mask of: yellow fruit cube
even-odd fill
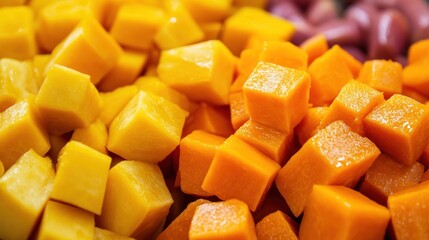
[[[117,63],[113,69],[97,84],[97,88],[101,91],[111,91],[116,89],[116,88],[132,84],[137,78],[146,64],[148,60],[149,55],[146,53],[141,53],[129,51],[124,51],[121,55]]]
[[[172,1],[168,1],[166,8],[168,12],[169,17],[159,29],[155,35],[154,40],[158,47],[163,50],[170,49],[198,42],[204,39],[204,34],[196,22],[192,17],[186,8],[178,1],[170,0]]]
[[[232,0],[210,0],[206,1],[194,0],[182,0],[184,5],[188,10],[194,19],[198,22],[212,22],[223,21],[228,15],[231,9]]]
[[[110,151],[126,159],[157,163],[161,161],[179,145],[183,126],[188,113],[175,104],[162,97],[157,96],[151,93],[140,91],[124,108],[115,118],[112,122],[109,129],[109,137],[107,147]]]
[[[51,55],[49,54],[38,54],[34,56],[33,61],[33,72],[34,80],[36,84],[37,88],[37,90],[40,89],[44,79],[44,74],[46,66],[48,63],[50,59]]]
[[[29,96],[29,97],[18,102],[4,111],[0,113],[0,161],[2,161],[5,169],[9,169],[18,159],[23,154],[29,150],[32,149],[42,156],[48,152],[50,145],[47,133],[42,125],[38,115],[34,101],[34,97]]]
[[[172,87],[185,94],[190,100],[197,101],[203,101],[218,105],[226,105],[229,101],[229,92],[233,77],[235,65],[235,58],[220,40],[212,40],[204,42],[161,52],[160,62],[157,69],[160,79]]]
[[[31,8],[27,6],[13,6],[9,7],[0,7],[0,58],[13,58],[19,60],[27,60],[32,58],[36,54],[37,50],[33,24],[33,12]]]
[[[18,99],[24,98],[31,94],[36,94],[38,90],[37,84],[34,80],[33,75],[33,69],[32,65],[30,61],[20,61],[12,59],[4,58],[0,60],[0,112],[3,111],[14,104]]]
[[[51,198],[60,201],[79,207],[99,215],[102,208],[107,179],[111,161],[110,157],[95,150],[79,142],[73,141],[69,141],[61,151],[58,158],[57,171],[51,196]]]
[[[221,37],[222,40],[229,49],[237,56],[239,56],[241,52],[245,47],[250,37],[255,36],[264,40],[290,40],[296,30],[293,24],[286,20],[275,17],[264,11],[264,10],[252,7],[243,7],[225,21],[223,33]]]
[[[38,42],[42,48],[46,51],[51,52],[60,42],[64,40],[73,29],[80,21],[85,14],[87,14],[88,10],[87,6],[78,2],[80,1],[72,1],[59,1],[53,2],[42,9],[37,15],[36,21],[37,27],[36,31]]]
[[[62,65],[73,69],[91,76],[91,81],[96,84],[114,67],[122,51],[122,50],[118,44],[103,28],[95,19],[88,17],[83,19],[65,39],[53,50],[51,59],[46,68],[45,72],[49,71],[50,67],[56,64]]]
[[[221,31],[222,31],[223,24],[220,22],[211,22],[207,23],[202,23],[199,25],[201,29],[204,33],[204,41],[211,40],[219,39]]]
[[[157,164],[148,163],[137,161],[122,161],[112,168],[109,173],[103,210],[99,220],[100,227],[107,229],[125,236],[132,236],[141,239],[149,239],[163,222],[168,213],[170,207],[173,202],[171,195],[166,185],[161,171]]]
[[[69,239],[90,240],[94,240],[95,222],[94,214],[72,206],[57,202],[51,200],[47,203],[41,222],[37,238],[37,240],[54,239]]]
[[[107,230],[96,227],[95,230],[94,240],[133,240],[134,238],[123,236]]]
[[[152,93],[165,98],[170,101],[176,104],[186,111],[190,111],[191,105],[190,101],[188,99],[185,95],[170,87],[165,83],[155,76],[144,76],[137,79],[134,84],[136,86],[141,90]]]
[[[88,126],[88,127],[76,129],[73,133],[71,139],[82,143],[102,153],[107,154],[106,143],[107,145],[108,134],[107,129],[103,122],[99,119],[98,119]]]
[[[36,98],[36,104],[47,125],[50,132],[56,135],[60,135],[75,129],[85,127],[92,123],[97,116],[101,108],[101,99],[97,90],[90,80],[90,76],[60,65],[54,65],[48,72]]]
[[[0,239],[28,239],[41,214],[44,207],[49,198],[55,174],[51,160],[48,158],[44,158],[39,155],[34,150],[30,150],[22,155],[18,161],[0,178]]]
[[[102,107],[99,114],[99,117],[106,127],[108,127],[112,121],[116,116],[126,105],[138,92],[138,87],[131,85],[129,86],[121,87],[114,90],[110,92],[100,93],[100,96],[102,100]]]
[[[158,7],[142,4],[124,4],[119,10],[112,27],[110,31],[111,34],[121,45],[132,48],[145,50],[151,48],[153,44],[153,38],[160,27],[167,19],[167,17],[163,9]]]

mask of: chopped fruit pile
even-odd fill
[[[340,9],[339,1],[325,0],[0,0],[0,239],[60,239],[105,240],[112,239],[197,240],[220,239],[247,240],[266,239],[339,240],[429,239],[429,7],[423,0],[376,0],[346,1]]]

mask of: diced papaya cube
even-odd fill
[[[383,239],[390,219],[390,215],[388,209],[374,202],[358,192],[352,189],[342,186],[331,186],[315,185],[309,197],[299,231],[299,239],[305,240],[314,239],[338,240],[343,239],[355,240],[362,239]]]
[[[248,40],[253,34],[265,40],[290,40],[295,31],[294,25],[288,21],[271,15],[263,10],[253,7],[243,7],[226,19],[223,32],[221,39],[234,55],[239,56],[241,52],[245,47]]]
[[[307,141],[297,153],[293,155],[283,168],[279,172],[276,179],[276,186],[296,217],[300,215],[304,209],[306,201],[312,190],[313,184],[326,184],[352,186],[362,177],[380,153],[379,149],[369,139],[365,138],[354,132],[342,121],[337,121],[332,123],[320,131]]]
[[[139,89],[148,92],[150,92],[156,95],[163,97],[176,104],[186,111],[191,111],[191,103],[185,95],[178,91],[172,88],[155,76],[144,76],[138,78],[134,83]]]
[[[123,236],[107,230],[96,227],[95,226],[94,236],[94,240],[134,240],[134,238]]]
[[[429,74],[426,68],[427,68],[427,62],[425,61],[421,61],[423,62],[418,62],[414,64],[407,65],[403,70],[403,84],[404,86],[412,88],[418,92],[419,92],[427,97],[429,96]]]
[[[42,156],[46,154],[50,147],[48,136],[41,122],[35,105],[33,97],[29,96],[28,98],[19,101],[15,104],[4,111],[0,113],[0,158],[6,170],[10,168],[18,159],[23,154],[32,148],[37,153]]]
[[[204,103],[200,103],[196,109],[192,111],[187,119],[183,128],[182,136],[186,136],[195,130],[203,130],[210,133],[225,137],[227,137],[234,133],[232,126],[228,109],[221,107],[215,107]]]
[[[427,204],[429,200],[429,181],[425,181],[417,185],[401,191],[389,196],[388,201],[388,207],[390,211],[394,235],[396,240],[417,239],[429,239],[429,219],[427,218],[429,211]]]
[[[73,31],[73,29],[86,14],[88,14],[88,7],[78,1],[55,1],[41,9],[37,14],[36,22],[37,26],[36,31],[36,35],[41,48],[46,51],[50,52]]]
[[[98,117],[102,120],[104,124],[108,127],[117,114],[121,111],[134,96],[138,93],[139,89],[135,86],[127,86],[118,88],[111,92],[99,93],[102,101],[102,106]]]
[[[409,97],[419,102],[424,104],[425,103],[429,101],[429,96],[427,96],[414,89],[410,87],[408,87],[404,85],[402,89],[402,93],[401,94]]]
[[[425,39],[412,43],[408,50],[408,64],[413,64],[424,61],[429,60],[429,53],[428,55],[429,47],[429,40],[427,39]]]
[[[91,124],[88,127],[75,129],[72,135],[71,140],[77,141],[82,143],[104,154],[107,154],[106,143],[107,145],[108,135],[107,128],[101,120],[97,119]]]
[[[197,22],[214,22],[223,21],[229,14],[231,10],[231,6],[232,0],[201,1],[195,0],[185,0],[182,2],[192,16]]]
[[[132,84],[135,81],[146,64],[148,60],[148,54],[129,51],[124,51],[121,55],[118,61],[111,71],[97,84],[97,88],[101,91],[111,91],[117,88]]]
[[[0,25],[0,58],[13,58],[19,60],[28,60],[33,58],[37,51],[37,46],[35,38],[33,22],[33,10],[27,6],[10,6],[0,8]]]
[[[282,165],[285,159],[288,150],[290,149],[294,135],[293,131],[288,132],[284,132],[268,126],[259,123],[252,120],[249,120],[237,130],[234,135],[238,137],[263,153],[269,157],[280,165]]]
[[[44,211],[39,230],[37,237],[38,240],[47,239],[73,239],[92,240],[94,239],[95,223],[94,214],[72,206],[51,200],[48,202]]]
[[[320,130],[320,124],[322,120],[329,110],[329,107],[311,107],[313,108],[309,108],[307,113],[303,119],[296,127],[294,130],[297,136],[299,142],[302,146],[303,144]]]
[[[47,73],[46,77],[40,89],[36,98],[36,104],[45,122],[47,123],[48,129],[51,133],[58,135],[68,132],[76,128],[87,127],[97,116],[101,108],[101,100],[97,90],[90,80],[90,76],[60,65],[54,65]]]
[[[387,154],[381,154],[374,162],[368,170],[360,186],[359,191],[380,204],[386,205],[388,197],[396,192],[403,190],[419,183],[425,168],[420,162],[416,162],[409,166],[406,165],[397,161]]]
[[[185,193],[205,197],[212,195],[202,189],[201,186],[217,150],[222,145],[225,140],[225,138],[202,131],[196,130],[182,139],[180,145],[179,172],[180,170],[180,184],[181,190]]]
[[[187,206],[168,226],[157,236],[156,240],[169,240],[173,239],[178,240],[189,240],[189,231],[192,219],[194,215],[196,208],[201,205],[209,202],[208,200],[202,199],[198,199]]]
[[[328,124],[337,120],[342,120],[354,131],[361,135],[364,135],[364,129],[362,121],[373,109],[384,101],[383,93],[376,90],[368,85],[355,80],[351,80],[343,87],[330,106],[328,111],[320,123],[320,128],[325,128]]]
[[[238,91],[240,92],[232,93],[230,95],[230,108],[231,122],[234,130],[236,130],[240,128],[244,123],[250,119],[246,109],[244,95],[242,91]]]
[[[210,22],[206,23],[200,23],[199,26],[201,30],[204,34],[204,38],[203,41],[205,41],[219,39],[223,26],[224,25],[220,22]]]
[[[256,224],[256,233],[259,240],[281,239],[290,240],[298,240],[298,227],[297,223],[284,213],[280,211],[276,211],[268,215]]]
[[[335,51],[331,48],[321,56],[314,60],[309,66],[308,71],[311,76],[310,102],[315,106],[325,106],[330,104],[338,94],[346,83],[353,78],[353,74],[347,65],[345,60],[341,56],[339,51]]]
[[[150,239],[155,232],[165,219],[173,200],[164,180],[162,173],[156,164],[148,163],[137,161],[122,161],[110,169],[107,185],[102,214],[98,220],[99,226],[103,228],[125,236],[130,236],[142,239]]]
[[[99,215],[102,208],[107,179],[111,161],[110,157],[95,150],[79,142],[71,141],[64,146],[58,157],[57,174],[54,183],[53,189],[50,198],[76,206]]]
[[[39,155],[33,150],[29,150],[28,152],[24,153],[14,165],[2,176],[0,175],[0,239],[28,239],[40,216],[47,201],[48,201],[55,175],[55,172],[50,158],[44,158]]]
[[[157,69],[160,79],[172,87],[185,94],[190,100],[197,101],[205,101],[212,104],[221,105],[228,104],[229,91],[233,76],[235,59],[226,47],[217,39],[208,41],[188,46],[177,48],[162,52],[159,65]]]
[[[251,211],[255,211],[270,188],[280,167],[278,164],[236,136],[232,135],[220,146],[216,153],[201,187],[207,192],[215,195],[223,200],[235,198],[245,202]]]
[[[110,31],[110,33],[116,41],[123,46],[142,50],[146,50],[152,47],[153,43],[153,38],[159,29],[167,19],[166,14],[163,9],[159,7],[136,3],[125,3],[120,7]]]
[[[159,28],[157,32],[154,37],[154,41],[160,49],[165,50],[179,47],[195,43],[200,41],[204,39],[204,33],[200,28],[187,9],[183,5],[180,1],[176,1],[168,1],[166,8],[168,16],[168,20],[163,23]]]
[[[308,64],[310,64],[317,58],[324,54],[328,49],[328,43],[326,37],[322,34],[318,34],[308,39],[302,43],[300,44],[300,48],[306,52],[308,56]]]
[[[308,103],[310,88],[310,77],[307,72],[285,67],[270,63],[259,62],[250,76],[243,86],[243,90],[246,108],[251,119],[262,124],[287,132],[291,131],[302,119],[305,115],[308,109]]]
[[[385,98],[387,99],[394,94],[398,94],[402,92],[402,65],[397,62],[394,62],[390,60],[382,60],[378,59],[374,60],[366,61],[363,66],[359,74],[358,80],[364,83],[369,85],[375,89],[384,93]]]
[[[408,165],[413,164],[420,156],[429,142],[429,109],[424,105],[406,96],[396,94],[381,104],[366,116],[363,121],[366,134],[382,151],[394,157],[395,159]]]
[[[345,62],[347,66],[352,73],[355,78],[358,77],[359,74],[362,67],[362,63],[354,57],[339,45],[333,45],[328,51],[335,55],[340,59]]]
[[[25,60],[25,62],[7,58],[2,58],[4,59],[0,59],[0,113],[6,109],[11,106],[19,99],[25,98],[31,94],[36,94],[38,90],[38,87],[34,79],[34,75],[31,62]]]
[[[202,204],[196,207],[194,215],[191,222],[189,233],[189,240],[195,240],[212,239],[217,238],[243,240],[257,240],[255,229],[255,225],[251,214],[248,207],[244,202],[234,199],[226,201]]]
[[[156,163],[161,161],[179,145],[183,126],[188,113],[175,104],[161,97],[142,91],[140,91],[123,109],[115,118],[110,125],[109,130],[109,135],[107,147],[110,151],[126,159],[151,162]]]
[[[59,64],[86,74],[90,75],[92,83],[97,84],[115,65],[119,58],[122,51],[119,45],[115,41],[102,27],[96,20],[89,17],[83,19],[65,39],[53,50],[50,62],[47,64],[45,72],[48,72],[51,67],[55,64]]]

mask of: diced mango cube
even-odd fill
[[[114,67],[119,58],[122,51],[120,47],[116,42],[102,27],[96,20],[89,17],[83,19],[65,39],[53,50],[51,61],[47,64],[45,72],[48,72],[51,67],[55,64],[59,64],[89,75],[91,76],[91,81],[96,84]]]
[[[239,92],[231,93],[230,96],[230,100],[229,98],[230,104],[230,110],[231,122],[234,129],[235,130],[239,129],[244,123],[250,119],[250,118],[246,109],[244,95],[242,91],[237,91]]]
[[[131,85],[129,86],[121,87],[114,90],[110,92],[100,93],[100,96],[102,100],[102,106],[100,112],[99,117],[106,126],[107,128],[115,117],[126,105],[138,92],[139,89],[135,86]]]
[[[55,175],[55,172],[50,158],[44,158],[39,155],[33,150],[30,150],[23,154],[19,159],[4,175],[0,177],[0,239],[28,239],[40,216],[47,201],[48,201]]]
[[[149,54],[130,51],[124,51],[121,55],[117,63],[109,73],[97,84],[97,88],[101,91],[111,91],[116,89],[116,88],[132,84],[137,78],[146,64],[148,60]]]
[[[61,151],[58,158],[57,171],[51,196],[52,199],[67,203],[99,215],[101,213],[108,174],[111,161],[110,157],[95,150],[81,143],[74,141],[69,141]]]
[[[112,168],[109,173],[105,198],[102,213],[99,219],[99,226],[125,236],[129,236],[138,237],[142,239],[149,239],[163,222],[168,213],[173,200],[165,183],[162,173],[157,164],[148,163],[137,161],[130,161],[126,160],[119,163]]]
[[[107,148],[111,151],[126,159],[131,159],[156,163],[162,160],[176,148],[179,144],[183,126],[188,113],[175,104],[161,97],[142,91],[140,91],[124,108],[115,118],[112,122],[109,129],[109,136]]]
[[[0,31],[0,58],[13,58],[19,60],[28,60],[33,58],[37,51],[37,46],[35,38],[33,22],[33,10],[27,6],[11,6],[9,7],[1,7],[0,10]]]
[[[122,5],[118,12],[110,32],[114,39],[123,46],[136,49],[145,50],[150,49],[153,44],[153,38],[159,29],[167,19],[166,14],[162,8],[143,4],[132,4],[128,3]]]
[[[344,122],[340,120],[332,123],[320,131],[307,141],[297,153],[292,156],[286,164],[279,172],[276,179],[276,185],[279,191],[286,201],[294,214],[297,218],[303,211],[314,184],[326,184],[350,186],[354,186],[357,182],[365,173],[381,152],[374,143],[367,139],[352,131]]]
[[[148,92],[150,92],[156,95],[163,97],[172,102],[176,104],[186,111],[190,111],[191,107],[191,103],[185,95],[171,87],[157,77],[153,76],[144,76],[138,78],[134,83],[139,89]]]
[[[223,32],[221,39],[234,55],[238,56],[245,47],[248,40],[251,36],[255,35],[265,40],[290,40],[295,31],[294,25],[288,21],[271,15],[263,10],[253,7],[243,7],[227,19],[226,19]]]
[[[285,67],[271,63],[259,62],[252,73],[244,84],[243,89],[244,97],[247,111],[251,119],[270,127],[289,132],[302,120],[307,112],[310,88],[310,76],[307,72]]]
[[[95,240],[134,240],[134,238],[123,236],[107,230],[96,227],[95,226],[94,239]]]
[[[38,90],[37,82],[34,80],[34,76],[31,62],[27,61],[24,62],[12,59],[4,58],[0,60],[0,112],[3,111],[14,104],[18,99],[24,98],[31,94],[36,94]]]
[[[166,7],[168,18],[160,28],[153,38],[158,47],[163,50],[175,48],[198,42],[204,39],[204,34],[196,22],[192,17],[188,11],[183,5],[180,1],[171,0],[173,1],[167,1]]]
[[[183,4],[188,10],[194,19],[198,22],[212,22],[223,21],[228,15],[231,10],[232,0],[211,0],[207,1],[191,0],[183,0]]]
[[[47,125],[50,132],[54,134],[59,135],[77,128],[86,127],[96,118],[101,108],[101,100],[97,90],[90,80],[90,76],[60,65],[54,65],[48,72],[36,98],[36,104]]]
[[[329,110],[329,107],[314,107],[310,108],[305,116],[302,121],[298,124],[294,130],[298,139],[299,142],[302,146],[303,144],[320,130],[320,124],[322,120]]]
[[[238,199],[246,203],[251,211],[255,211],[259,206],[270,188],[279,169],[280,165],[239,138],[232,134],[220,147],[217,151],[201,186],[206,192],[213,194],[223,200],[234,199]]]
[[[204,37],[203,41],[205,41],[219,39],[223,27],[223,23],[221,22],[209,22],[207,23],[201,23],[199,24],[200,28],[203,32],[204,33]]]
[[[216,152],[225,140],[225,138],[205,132],[205,131],[196,130],[182,139],[180,145],[179,172],[180,170],[180,184],[181,190],[185,193],[200,196],[211,196],[206,191],[202,190],[201,186]]]
[[[78,208],[51,200],[47,203],[41,222],[37,238],[38,240],[51,239],[71,239],[94,240],[95,222],[94,214]]]
[[[107,150],[106,147],[108,138],[108,134],[107,129],[103,122],[98,119],[88,126],[89,127],[75,129],[72,135],[71,140],[77,141],[83,143],[88,146],[102,153],[107,154]]]
[[[247,205],[243,202],[235,199],[230,200],[203,204],[196,207],[194,215],[192,219],[189,231],[189,240],[199,240],[221,238],[225,239],[256,240],[255,223]]]
[[[374,202],[358,192],[352,189],[342,186],[331,186],[315,185],[309,198],[307,204],[301,224],[299,232],[299,239],[306,240],[320,239],[323,240],[335,240],[346,239],[350,240],[371,239],[383,239],[389,222],[390,216],[388,209]]]
[[[229,89],[233,79],[235,60],[233,56],[223,43],[218,40],[212,40],[204,42],[161,52],[160,62],[157,69],[160,79],[172,87],[185,94],[190,100],[197,101],[204,101],[218,105],[226,105],[229,101]]]
[[[51,55],[49,54],[38,54],[33,57],[32,65],[33,65],[34,80],[36,83],[37,89],[41,89],[40,88],[44,80],[44,74],[46,66],[48,63],[50,59]]]
[[[42,156],[48,152],[50,145],[47,133],[42,124],[35,105],[33,97],[29,96],[29,97],[18,102],[14,105],[0,113],[0,161],[3,162],[5,169],[9,169],[18,159],[23,154],[29,150],[32,149]]]
[[[424,105],[406,96],[395,94],[368,114],[363,121],[364,125],[364,129],[368,137],[384,152],[391,155],[396,159],[408,165],[410,165],[417,161],[420,156],[429,142],[429,109]]]
[[[73,1],[68,1],[55,1],[43,8],[41,10],[37,15],[36,22],[37,26],[36,31],[38,42],[42,48],[46,51],[50,52],[62,41],[71,33],[73,29],[88,12],[88,7],[78,1],[72,0]]]

